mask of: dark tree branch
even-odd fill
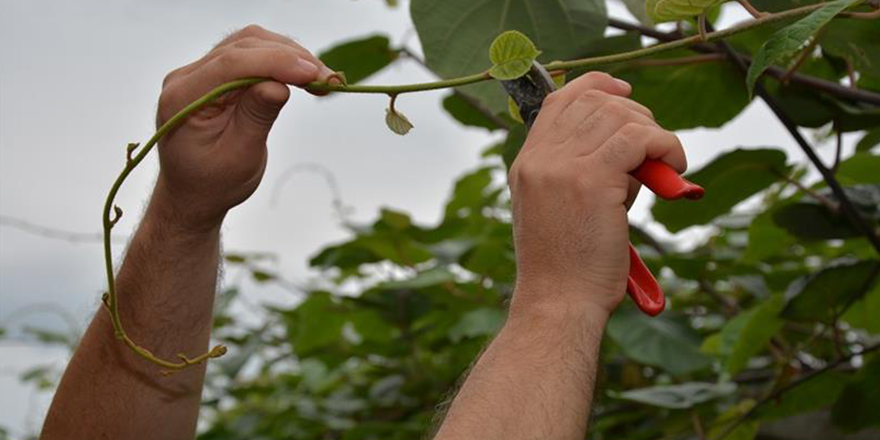
[[[787,78],[787,70],[771,65],[764,74],[781,81],[786,79],[791,82],[824,92],[839,98],[854,102],[859,102],[880,105],[880,93],[862,89],[848,87],[816,77],[794,72]],[[628,31],[635,31],[659,41],[665,42],[677,40],[683,37],[680,33],[675,32],[669,33],[641,25],[612,18],[609,18],[609,26],[618,29]],[[723,53],[719,48],[709,44],[698,44],[688,48],[701,53]],[[736,53],[747,65],[751,63],[750,57]]]
[[[787,129],[800,147],[820,173],[838,200],[841,209],[846,217],[862,232],[872,245],[880,256],[880,239],[873,228],[869,225],[857,210],[848,197],[832,171],[824,165],[814,150],[798,130],[797,126],[777,101],[766,91],[759,78],[755,86],[755,93],[762,98]],[[726,41],[721,41],[715,44],[728,55],[744,76],[748,70],[748,65],[733,49]]]

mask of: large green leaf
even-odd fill
[[[841,318],[854,327],[862,329],[874,334],[880,334],[880,302],[880,282],[875,282],[871,290],[860,299],[853,303],[847,312]]]
[[[732,375],[737,373],[746,367],[748,360],[755,355],[764,350],[770,340],[782,327],[782,321],[776,317],[783,305],[783,299],[781,295],[775,295],[762,303],[744,312],[727,322],[720,333],[720,354],[725,358],[723,364],[726,371]]]
[[[669,130],[676,130],[700,127],[714,128],[721,127],[740,113],[748,103],[748,96],[740,74],[726,62],[717,62],[662,66],[646,66],[614,72],[621,78],[633,84],[632,98],[652,110],[657,121],[661,126]],[[693,55],[686,51],[682,50],[663,55],[660,59]]]
[[[880,269],[878,261],[869,260],[856,262],[846,261],[824,269],[812,275],[796,280],[788,289],[786,293],[787,304],[781,313],[783,317],[796,320],[815,320],[826,321],[840,311],[845,306],[865,295],[877,280],[877,274]]]
[[[840,183],[844,185],[849,185],[871,183],[880,183],[880,156],[868,153],[857,153],[846,160],[840,163],[836,176]]]
[[[451,341],[457,343],[465,338],[488,336],[495,334],[501,327],[505,320],[505,316],[504,312],[498,309],[484,307],[465,313],[461,318],[454,326],[450,328],[448,335]]]
[[[353,84],[361,81],[381,70],[398,58],[398,51],[391,49],[389,39],[382,35],[374,35],[345,42],[319,54],[321,61],[334,70],[343,72],[348,83]]]
[[[605,2],[601,0],[563,0],[538,3],[528,0],[411,0],[410,12],[424,50],[426,62],[430,69],[443,78],[451,78],[485,71],[491,67],[488,57],[490,44],[498,35],[507,30],[517,30],[529,37],[542,52],[540,59],[546,61],[570,59],[585,51],[591,39],[601,37],[604,33],[606,22]],[[493,113],[500,113],[506,109],[506,95],[497,84],[488,83],[469,86],[463,89],[470,95],[479,98]]]
[[[773,215],[777,208],[773,208],[762,213],[753,219],[748,228],[748,242],[744,256],[748,259],[754,261],[761,261],[773,256],[784,254],[790,246],[796,242],[795,238],[783,228],[779,226],[774,222]]]
[[[612,397],[639,402],[663,408],[674,409],[686,409],[711,400],[731,394],[736,390],[736,385],[730,382],[713,383],[697,382],[688,382],[682,384],[650,387],[626,391],[617,393],[613,392],[609,393]]]
[[[762,420],[776,420],[824,408],[835,402],[849,379],[847,375],[833,371],[822,374],[782,394],[780,398],[769,402],[755,412],[755,417]]]
[[[610,319],[607,328],[608,335],[630,359],[645,364],[658,367],[676,375],[684,375],[707,367],[711,362],[710,358],[699,351],[699,337],[685,324],[669,317],[669,313],[655,317],[649,317],[638,311],[628,308],[624,308],[617,311]]]
[[[295,352],[301,356],[310,354],[330,344],[334,343],[341,338],[342,330],[346,320],[344,314],[340,313],[339,306],[328,292],[312,292],[308,299],[299,305],[289,317],[288,331]]]
[[[728,0],[647,0],[645,6],[648,16],[656,22],[665,22],[682,20],[695,17],[706,13],[708,9],[723,3]]]
[[[871,130],[865,133],[863,137],[859,141],[856,147],[856,151],[861,152],[869,151],[875,147],[875,146],[880,145],[880,127]]]
[[[876,356],[860,371],[858,377],[845,387],[832,408],[832,422],[846,431],[853,432],[873,426],[880,426],[880,375],[880,356]]]
[[[773,218],[776,224],[786,229],[789,233],[802,239],[813,240],[857,237],[863,234],[840,209],[833,211],[812,198],[804,198],[804,201],[786,205],[774,211]],[[876,223],[880,218],[880,184],[860,184],[844,187],[844,192],[860,214],[869,224]],[[869,175],[870,171],[862,170],[860,165],[847,166],[847,173],[843,176],[845,180],[875,180],[875,176]],[[829,188],[824,188],[816,191],[819,196],[827,198],[831,203],[836,202],[837,198]]]
[[[874,20],[841,19],[835,20],[828,24],[822,33],[820,42],[823,51],[848,60],[854,67],[858,71],[874,75],[880,75],[880,30],[880,25]]]
[[[786,205],[773,212],[773,221],[793,236],[801,239],[814,240],[846,238],[862,235],[847,218],[840,213],[832,213],[826,207],[811,201]]]
[[[443,99],[442,104],[443,108],[455,119],[459,122],[467,126],[479,127],[494,130],[501,128],[497,124],[490,119],[479,109],[472,105],[458,93],[451,93]]]
[[[762,149],[750,150],[738,149],[717,158],[695,173],[688,175],[688,179],[704,187],[706,191],[705,196],[697,202],[674,202],[658,199],[652,208],[653,217],[673,233],[690,226],[704,224],[727,212],[735,205],[779,180],[781,174],[786,172],[786,157],[783,151],[772,149]]]
[[[775,64],[782,64],[790,60],[801,50],[808,40],[844,9],[862,0],[836,0],[826,4],[802,19],[791,25],[784,28],[773,35],[759,50],[754,57],[748,71],[746,81],[749,94],[751,96],[756,81],[766,68]]]

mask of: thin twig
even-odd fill
[[[0,226],[8,227],[33,235],[49,239],[66,241],[72,243],[100,243],[103,238],[102,233],[88,233],[71,231],[63,229],[41,225],[19,218],[0,214]],[[115,235],[111,237],[113,242],[121,242],[125,240],[125,237]]]
[[[483,105],[480,101],[467,94],[453,88],[453,93],[461,99],[463,100],[498,127],[504,130],[509,130],[510,128],[508,123]],[[403,47],[398,51],[421,66],[430,73],[433,74],[435,73],[427,66],[426,62],[407,47]]]
[[[691,415],[693,427],[698,439],[701,440],[706,440],[705,432],[702,425],[699,415],[695,409],[691,409]]]
[[[771,172],[788,183],[796,187],[800,191],[812,198],[821,204],[831,212],[835,214],[839,212],[839,204],[833,200],[805,186],[796,179],[775,170],[771,170]]]
[[[649,67],[672,66],[698,64],[721,61],[727,59],[726,55],[718,53],[707,53],[698,55],[683,57],[671,58],[649,59],[636,60],[628,64],[627,67],[631,66],[638,67]]]
[[[842,131],[839,126],[839,122],[835,119],[833,126],[833,130],[835,130],[836,136],[835,158],[833,164],[831,168],[831,173],[836,175],[841,161],[842,149],[843,138]]]

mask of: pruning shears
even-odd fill
[[[516,104],[526,127],[530,129],[538,115],[545,98],[557,88],[551,76],[541,64],[533,60],[532,66],[527,74],[517,79],[500,81],[504,89]],[[681,177],[677,172],[664,162],[654,159],[648,159],[630,174],[660,197],[671,200],[683,198],[694,200],[701,198],[705,192],[703,188]],[[665,309],[665,297],[660,285],[642,260],[633,245],[629,243],[630,267],[627,282],[627,292],[641,311],[654,317]]]

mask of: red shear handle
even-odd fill
[[[643,262],[632,244],[629,245],[630,263],[629,275],[627,281],[627,291],[640,310],[651,316],[656,316],[665,309],[665,296],[659,284],[650,271]]]
[[[673,169],[667,164],[659,160],[653,159],[648,159],[641,164],[638,168],[631,173],[636,179],[640,181],[652,191],[662,198],[671,200],[678,199],[683,197],[688,199],[695,200],[701,198],[704,194],[703,188],[683,178]]]
[[[658,160],[648,159],[631,173],[638,180],[660,197],[666,199],[676,199],[685,198],[695,200],[701,198],[704,194],[703,188],[683,178],[667,164]],[[627,281],[627,291],[640,310],[651,316],[655,316],[665,309],[665,296],[659,284],[641,259],[632,244],[629,245],[630,263],[629,275]]]

